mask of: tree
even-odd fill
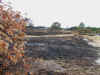
[[[85,28],[85,25],[82,21],[79,25],[79,28]]]
[[[60,30],[61,28],[61,23],[57,22],[54,22],[51,27],[50,29],[55,30]]]

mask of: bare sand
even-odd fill
[[[88,44],[94,46],[92,47],[97,47],[98,49],[98,54],[99,58],[94,61],[99,65],[100,65],[100,36],[84,36],[84,39],[85,37],[88,41]]]

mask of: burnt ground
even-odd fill
[[[58,72],[63,71],[61,72],[66,72],[66,74],[61,74],[53,73],[53,75],[100,75],[100,66],[95,64],[94,60],[95,61],[98,57],[97,50],[97,48],[93,47],[86,42],[82,37],[76,36],[68,36],[70,37],[66,36],[68,37],[61,37],[63,38],[55,37],[50,37],[50,38],[45,37],[41,37],[35,38],[37,37],[31,38],[27,38],[27,40],[25,52],[25,56],[31,57],[33,60],[33,58],[37,58],[42,59],[42,63],[40,60],[38,62],[34,62],[31,64],[36,65],[34,69],[34,65],[33,68],[34,70],[38,71],[42,69],[44,69],[48,71],[49,70],[51,74],[52,72],[50,71],[54,71],[56,70]],[[48,75],[50,74],[45,74]],[[39,68],[36,68],[37,67]]]
[[[55,59],[59,58],[68,59],[86,59],[93,60],[97,58],[97,48],[95,48],[89,45],[88,44],[86,41],[84,41],[82,37],[72,37],[56,38],[50,38],[52,37],[48,38],[42,38],[44,37],[40,38],[42,37],[38,38],[40,37],[36,38],[30,38],[27,43],[26,46],[26,55],[30,57],[40,58],[49,59]]]

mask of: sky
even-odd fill
[[[61,23],[63,28],[64,27],[76,26],[80,24],[80,22],[83,22],[87,25],[85,26],[100,27],[100,0],[3,0],[3,2],[11,2],[14,9],[18,9],[17,10],[22,12],[24,14],[22,15],[27,15],[27,17],[31,18],[34,24],[34,25],[39,26],[51,26],[52,23],[57,21]]]

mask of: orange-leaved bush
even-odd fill
[[[25,32],[24,34],[25,30],[25,27],[26,23],[24,19],[20,14],[19,12],[15,11],[14,11],[9,7],[6,5],[0,5],[0,73],[1,75],[4,71],[5,69],[7,72],[4,74],[7,75],[5,74],[9,75],[13,75],[11,74],[10,74],[7,70],[12,66],[14,66],[23,60],[24,52],[24,40]]]

